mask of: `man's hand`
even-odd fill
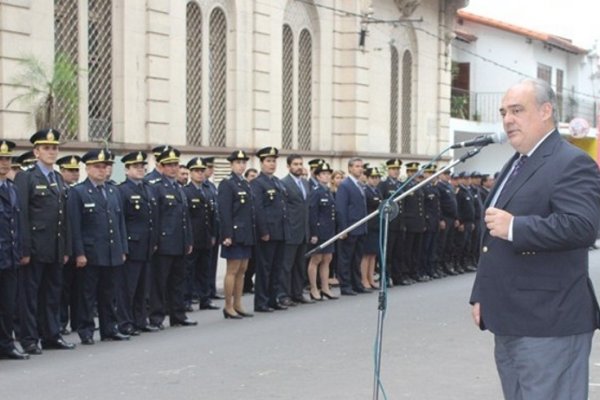
[[[503,210],[496,208],[491,207],[486,210],[485,215],[485,221],[487,229],[489,230],[492,237],[497,237],[506,240],[508,240],[509,227],[513,218],[513,215]]]
[[[30,263],[30,258],[29,256],[25,256],[20,259],[20,265],[26,265]]]
[[[439,225],[439,229],[441,230],[445,230],[446,228],[446,222],[444,220],[440,220]]]
[[[67,255],[66,254],[63,258],[63,264],[67,264],[68,260],[69,260],[69,256]]]
[[[76,257],[76,267],[78,268],[82,268],[86,266],[87,264],[87,259],[84,254]]]
[[[313,244],[317,244],[318,240],[318,237],[316,236],[312,236],[310,240],[310,243]]]
[[[226,247],[228,247],[232,245],[232,239],[230,238],[226,238],[222,241],[222,245]]]
[[[472,308],[472,317],[476,326],[480,327],[480,303],[475,303]]]
[[[270,235],[268,234],[261,236],[261,240],[265,242],[268,242],[270,239]]]

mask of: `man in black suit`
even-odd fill
[[[86,166],[87,179],[71,189],[68,202],[70,213],[70,219],[73,235],[73,251],[78,271],[77,279],[79,299],[77,309],[77,331],[83,345],[94,344],[93,334],[95,329],[94,314],[94,306],[97,304],[101,340],[127,340],[130,336],[121,334],[117,328],[117,318],[114,305],[118,273],[124,262],[128,252],[125,222],[122,210],[121,198],[116,188],[112,185],[107,184],[108,172],[107,164],[112,163],[109,152],[104,149],[87,151],[82,158]]]
[[[303,158],[297,154],[292,154],[287,157],[287,163],[289,174],[281,180],[287,192],[286,204],[289,228],[289,235],[286,239],[279,297],[281,303],[288,306],[297,303],[313,303],[313,300],[306,299],[303,295],[303,290],[306,279],[306,260],[303,256],[306,252],[309,232],[308,221],[308,202],[309,186],[307,181],[302,178],[303,166]]]
[[[17,298],[17,271],[21,256],[21,236],[18,199],[16,190],[13,184],[7,177],[10,171],[11,157],[15,143],[3,139],[0,143],[0,357],[21,360],[29,359],[29,355],[20,351],[15,345],[13,337],[14,325],[13,319]]]
[[[184,256],[191,253],[193,241],[186,196],[176,179],[179,167],[180,153],[176,148],[162,152],[156,160],[161,164],[163,172],[162,178],[153,185],[154,193],[156,197],[158,206],[158,247],[153,256],[151,277],[152,281],[150,296],[150,324],[159,329],[164,329],[163,322],[168,313],[170,320],[170,326],[190,326],[197,325],[196,321],[188,320],[185,313],[184,294],[184,283],[185,275]]]
[[[495,336],[495,359],[506,399],[560,399],[583,400],[588,398],[589,358],[594,330],[600,327],[598,306],[588,271],[588,247],[595,242],[600,220],[600,175],[597,164],[586,154],[561,138],[557,128],[557,97],[545,81],[528,79],[510,88],[504,96],[500,110],[509,142],[516,152],[503,168],[497,184],[488,197],[480,260],[470,300],[475,323],[482,329],[489,329]]]
[[[21,282],[19,294],[19,329],[20,341],[24,351],[30,354],[42,354],[38,341],[42,338],[42,346],[46,348],[73,349],[75,345],[67,342],[61,337],[60,302],[62,287],[62,267],[67,262],[71,251],[71,245],[66,216],[67,212],[64,184],[61,174],[53,170],[57,158],[60,133],[50,128],[35,133],[30,139],[34,147],[34,153],[38,161],[32,169],[17,175],[15,183],[19,198],[21,213],[21,223],[23,235],[22,264],[18,275]]]
[[[117,312],[120,332],[129,335],[138,335],[140,331],[153,332],[158,330],[148,324],[147,302],[149,297],[150,275],[150,261],[157,245],[158,234],[156,227],[158,216],[157,200],[149,183],[143,179],[147,163],[147,154],[138,151],[129,153],[123,156],[121,161],[125,166],[126,180],[120,184],[118,188],[121,198],[127,233],[128,254],[119,278]]]

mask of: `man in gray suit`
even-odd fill
[[[304,256],[308,240],[308,202],[309,186],[307,181],[301,177],[303,170],[303,158],[297,154],[292,154],[287,157],[287,163],[289,174],[281,180],[287,191],[286,203],[290,235],[286,239],[283,267],[281,271],[281,293],[279,293],[279,301],[283,304],[288,306],[297,303],[313,303],[314,301],[308,299],[303,296],[303,290],[306,277],[306,260]]]
[[[595,240],[600,220],[600,174],[594,161],[586,154],[561,138],[556,128],[557,120],[556,96],[548,84],[542,81],[527,79],[509,89],[503,99],[500,111],[510,143],[517,153],[507,162],[486,202],[485,223],[487,228],[483,233],[479,266],[471,297],[474,321],[482,329],[489,329],[495,336],[495,359],[506,399],[548,400],[556,399],[585,400],[588,393],[588,367],[593,331],[600,326],[598,306],[588,272],[588,248]]]

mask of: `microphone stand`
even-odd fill
[[[373,397],[374,400],[379,400],[383,328],[384,319],[387,306],[387,293],[386,288],[387,284],[386,267],[385,263],[386,259],[389,221],[397,215],[398,211],[397,203],[401,200],[451,168],[478,154],[483,146],[471,150],[458,159],[453,161],[432,175],[396,197],[393,195],[384,202],[379,209],[373,212],[342,231],[319,246],[306,253],[305,257],[310,257],[313,253],[330,245],[349,232],[367,222],[376,216],[383,212],[384,219],[383,224],[383,236],[380,244],[382,248],[380,255],[380,283],[378,299],[378,317],[376,338]],[[417,172],[416,176],[422,175],[424,168]]]

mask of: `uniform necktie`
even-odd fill
[[[8,198],[9,197],[9,193],[7,184],[5,182],[1,182],[0,185],[0,192],[3,196]]]
[[[97,187],[98,189],[101,193],[105,200],[107,197],[104,185],[98,185]]]
[[[54,172],[50,171],[52,172],[49,172],[47,178],[48,176],[48,181],[52,184],[56,183],[54,175]]]

